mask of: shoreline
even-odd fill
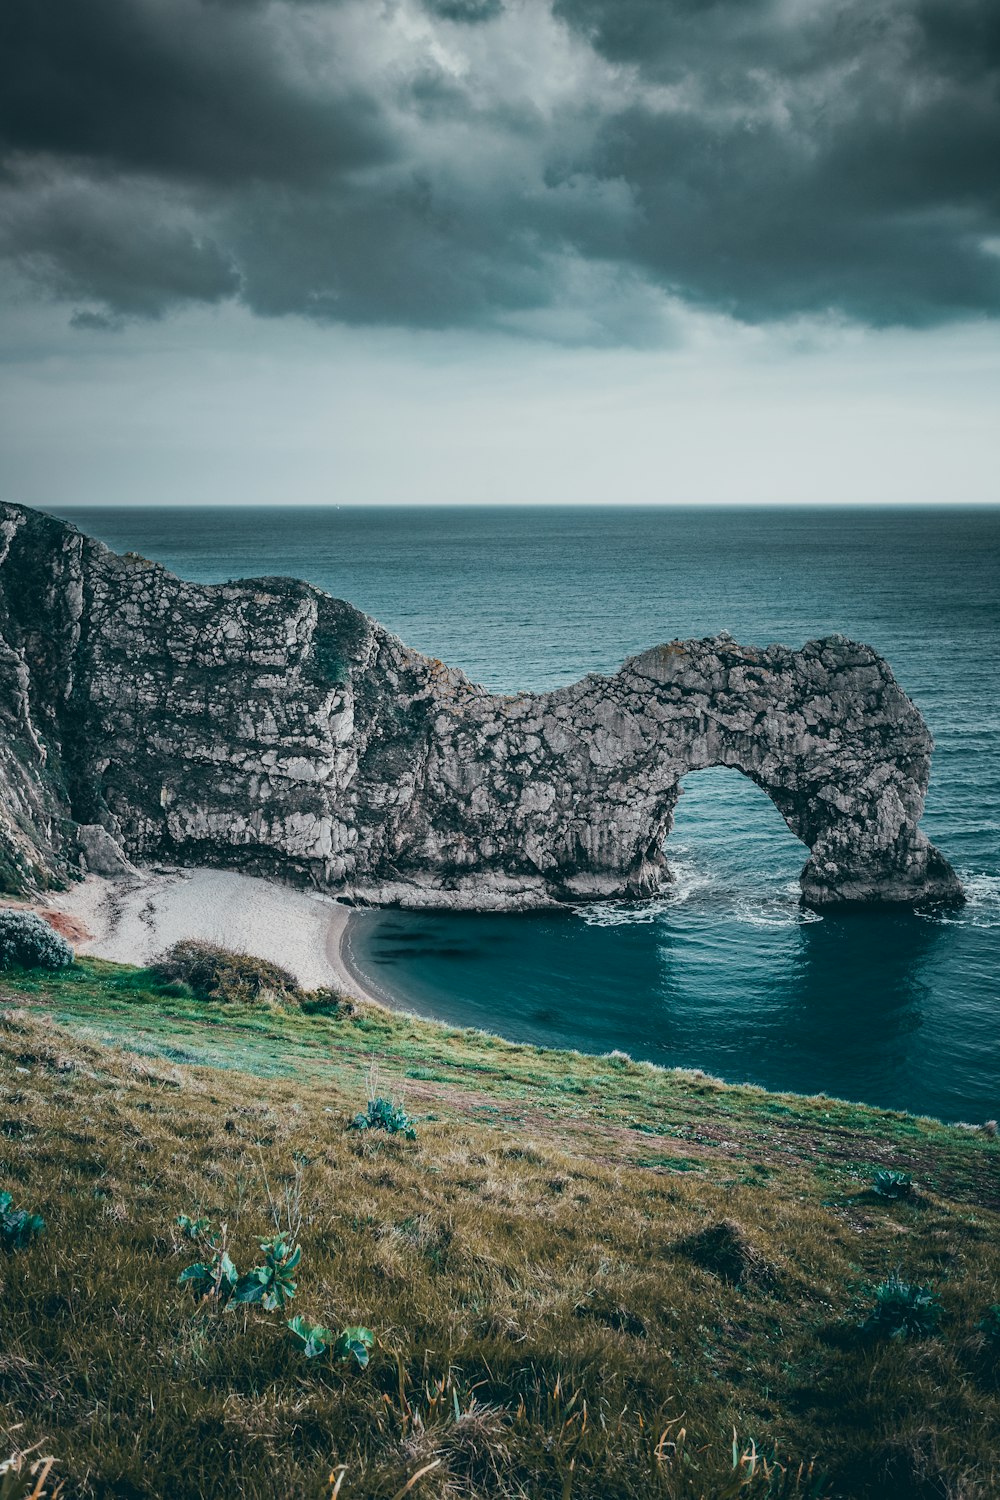
[[[358,916],[358,909],[338,902],[328,930],[329,957],[332,967],[337,975],[337,985],[348,997],[361,1000],[398,1013],[404,1011],[404,1006],[393,997],[379,989],[367,976],[363,975],[352,955],[350,941],[351,918]]]
[[[449,1024],[435,1017],[431,1017],[415,1011],[403,998],[381,988],[379,984],[362,970],[352,950],[351,941],[351,918],[358,916],[363,908],[344,908],[345,916],[339,927],[337,956],[339,969],[344,976],[345,987],[348,993],[396,1014],[407,1014],[439,1024]]]
[[[396,993],[366,972],[355,952],[351,917],[366,911],[326,893],[287,886],[273,879],[203,866],[171,867],[155,865],[113,878],[89,875],[65,891],[45,893],[31,902],[11,898],[2,904],[36,910],[67,938],[78,954],[143,968],[172,943],[191,937],[270,960],[293,973],[304,991],[325,988],[392,1014],[462,1029],[463,1022],[423,1008],[404,994]],[[967,1109],[965,1102],[949,1101],[950,1107],[933,1106],[938,1101],[875,1102],[867,1091],[834,1086],[827,1097],[954,1123],[996,1116],[996,1107]],[[485,1016],[463,1024],[517,1044],[589,1056],[633,1057],[626,1037],[598,1048],[581,1046],[578,1038],[525,1040]],[[703,1061],[689,1064],[648,1059],[648,1066],[664,1073],[695,1072],[735,1087],[748,1086],[809,1098],[820,1096],[815,1089],[792,1087],[784,1081],[758,1082]]]
[[[698,1066],[653,1062],[617,1049],[599,1053],[567,1043],[524,1042],[480,1024],[468,1028],[417,1009],[402,996],[392,994],[363,972],[351,948],[351,918],[362,910],[323,893],[287,886],[271,879],[202,866],[172,867],[139,867],[134,874],[117,879],[89,875],[69,889],[32,902],[10,898],[0,904],[38,912],[67,937],[77,954],[143,968],[174,942],[192,937],[267,959],[293,972],[303,990],[329,987],[346,998],[358,1000],[393,1015],[448,1028],[471,1029],[508,1043],[589,1058],[612,1057],[666,1076],[691,1076],[725,1088],[748,1088],[761,1093],[861,1107],[883,1114],[910,1116],[965,1129],[980,1128],[966,1120],[905,1106],[876,1103],[848,1095],[804,1091],[721,1076]]]
[[[207,867],[151,867],[140,867],[135,874],[116,879],[90,875],[68,889],[28,904],[64,932],[78,954],[143,967],[175,942],[190,938],[205,941],[270,960],[291,971],[303,989],[331,988],[355,998],[392,1009],[391,999],[377,992],[349,960],[346,938],[352,908],[324,893],[298,889],[270,879]]]

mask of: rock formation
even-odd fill
[[[238,868],[311,884],[366,902],[519,909],[558,902],[651,895],[668,876],[663,854],[683,774],[713,765],[736,767],[764,789],[810,852],[800,883],[807,903],[960,901],[956,874],[919,830],[933,743],[920,715],[877,652],[836,635],[795,649],[741,647],[727,636],[663,644],[627,661],[619,671],[546,694],[493,695],[441,663],[416,653],[352,606],[299,581],[269,578],[211,586],[189,584],[135,554],[119,557],[67,524],[18,506],[0,506],[0,876],[9,888],[57,883],[90,866],[104,873],[150,859]]]

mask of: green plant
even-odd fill
[[[301,996],[295,976],[278,965],[250,954],[240,953],[200,940],[188,939],[174,944],[154,961],[150,971],[163,983],[188,985],[197,998],[249,1004],[267,1000],[275,1000],[286,1003],[297,1002]]]
[[[73,950],[63,937],[34,912],[7,908],[0,910],[0,970],[15,966],[25,968],[39,968],[56,971],[72,965],[74,958]]]
[[[32,1462],[30,1453],[17,1451],[9,1458],[0,1463],[0,1500],[47,1500],[48,1496],[54,1500],[62,1491],[62,1485],[58,1483],[53,1491],[46,1486],[55,1461],[52,1457],[39,1458]]]
[[[304,994],[300,1004],[303,1015],[318,1015],[351,1018],[356,1014],[356,1008],[353,1002],[343,996],[337,991],[329,987],[323,987]]]
[[[304,1356],[309,1359],[318,1358],[328,1351],[333,1336],[330,1330],[320,1324],[310,1325],[302,1315],[297,1315],[286,1322],[294,1340]]]
[[[405,1139],[415,1141],[417,1137],[414,1123],[405,1110],[403,1101],[397,1103],[395,1098],[385,1094],[380,1085],[380,1064],[373,1056],[366,1070],[368,1101],[366,1111],[356,1114],[350,1122],[348,1129],[362,1132],[376,1130],[392,1135],[403,1135]]]
[[[333,1357],[339,1360],[354,1358],[360,1367],[365,1368],[369,1362],[370,1351],[375,1341],[374,1335],[367,1327],[355,1326],[342,1330],[333,1347]]]
[[[180,1214],[175,1221],[183,1236],[188,1239],[196,1242],[205,1241],[212,1244],[215,1238],[211,1230],[211,1220],[205,1216],[194,1219],[184,1214]]]
[[[176,1223],[186,1237],[202,1243],[210,1254],[203,1260],[186,1267],[178,1276],[178,1284],[188,1286],[198,1300],[214,1299],[223,1307],[229,1303],[260,1304],[269,1312],[280,1309],[296,1295],[297,1284],[292,1275],[301,1260],[301,1249],[288,1235],[279,1235],[272,1239],[259,1241],[265,1262],[241,1276],[226,1248],[226,1227],[222,1225],[221,1236],[212,1233],[209,1219],[192,1220],[188,1215],[179,1215]]]
[[[984,1334],[988,1343],[1000,1350],[1000,1304],[992,1304],[986,1310],[982,1318],[977,1325],[978,1330]]]
[[[12,1196],[8,1191],[0,1192],[0,1248],[8,1252],[22,1251],[45,1230],[45,1220],[39,1215],[30,1213],[26,1210],[12,1210]]]
[[[188,1286],[198,1301],[217,1300],[221,1306],[225,1306],[233,1296],[239,1280],[237,1269],[224,1247],[217,1247],[210,1259],[192,1264],[183,1270],[178,1277],[178,1284]]]
[[[306,1358],[318,1358],[329,1351],[335,1359],[343,1361],[353,1358],[361,1368],[366,1367],[375,1341],[373,1333],[365,1327],[357,1326],[344,1329],[336,1338],[330,1330],[320,1325],[311,1325],[300,1315],[288,1321],[287,1325],[295,1341]]]
[[[883,1337],[898,1338],[927,1336],[935,1331],[941,1310],[937,1296],[930,1287],[904,1281],[897,1271],[893,1273],[875,1289],[875,1303],[863,1325],[864,1331]]]
[[[260,1247],[266,1261],[238,1279],[232,1295],[235,1302],[250,1304],[260,1303],[266,1310],[273,1311],[284,1307],[296,1294],[297,1284],[292,1275],[301,1260],[301,1247],[281,1234],[272,1239],[260,1241]]]
[[[878,1169],[874,1173],[872,1185],[872,1191],[879,1196],[891,1200],[900,1200],[911,1196],[913,1188],[912,1178],[908,1174],[893,1170]]]
[[[366,1112],[357,1114],[351,1122],[349,1128],[357,1131],[380,1130],[392,1135],[401,1134],[407,1139],[412,1141],[417,1139],[414,1124],[401,1105],[397,1105],[392,1099],[383,1096],[379,1096],[368,1101]]]
[[[782,1463],[775,1457],[768,1458],[759,1452],[753,1439],[744,1448],[734,1430],[732,1445],[732,1472],[730,1477],[719,1482],[713,1492],[714,1500],[736,1500],[740,1497],[752,1495],[764,1500],[818,1500],[826,1488],[823,1477],[817,1472],[814,1463]]]

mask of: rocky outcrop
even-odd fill
[[[212,586],[195,586],[132,554],[120,557],[52,517],[0,505],[0,852],[5,880],[37,885],[67,878],[85,864],[157,858],[271,873],[372,902],[510,908],[603,898],[649,896],[668,878],[663,853],[683,775],[704,766],[735,766],[764,789],[810,853],[801,878],[808,903],[955,901],[962,890],[950,866],[919,830],[932,748],[930,734],[883,658],[837,635],[796,649],[742,647],[728,637],[670,642],[627,661],[618,673],[541,695],[497,696],[409,648],[352,606],[294,580],[269,578]]]

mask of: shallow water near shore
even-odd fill
[[[931,727],[937,746],[924,827],[964,878],[971,901],[961,912],[814,914],[798,907],[797,875],[807,855],[763,793],[736,772],[704,771],[687,777],[667,853],[675,881],[661,900],[640,906],[606,904],[571,912],[503,916],[363,911],[350,921],[349,958],[366,980],[409,1008],[462,1025],[482,1026],[516,1039],[599,1052],[618,1048],[666,1065],[684,1065],[782,1090],[817,1091],[956,1119],[981,1120],[1000,1112],[1000,509],[355,509],[66,510],[60,513],[118,550],[134,549],[200,582],[272,573],[303,577],[375,615],[410,644],[459,667],[494,690],[544,689],[618,667],[627,655],[660,641],[728,629],[740,642],[791,644],[839,630],[883,652]]]

